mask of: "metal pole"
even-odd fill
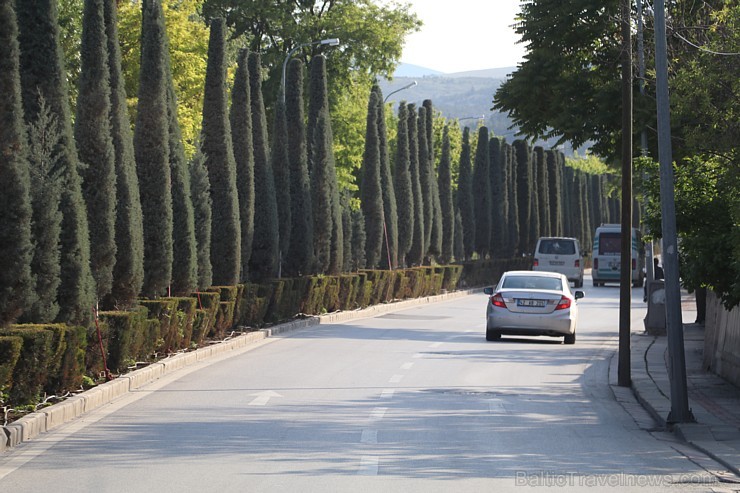
[[[638,68],[638,82],[640,94],[645,96],[645,67],[644,44],[644,28],[642,0],[636,0],[637,14],[637,23],[638,27],[637,32]],[[650,282],[654,281],[653,246],[652,240],[646,243],[646,292]],[[643,157],[648,155],[647,129],[643,126],[641,133],[641,154]],[[645,176],[643,176],[643,181],[645,180]]]
[[[622,46],[622,140],[621,156],[622,164],[622,184],[621,235],[619,333],[618,386],[631,386],[630,332],[632,273],[632,236],[631,232],[632,222],[632,70],[630,0],[621,0]]]
[[[655,0],[655,26],[658,142],[660,169],[660,185],[663,249],[663,263],[665,279],[667,338],[670,360],[671,410],[668,417],[668,422],[674,423],[693,422],[694,418],[688,406],[688,401],[680,294],[678,265],[677,236],[674,194],[674,178],[672,164],[672,156],[668,78],[665,14],[665,0]]]

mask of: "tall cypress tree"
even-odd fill
[[[0,258],[6,259],[0,272],[0,327],[13,322],[30,306],[34,296],[31,263],[33,258],[32,229],[32,207],[30,191],[31,185],[27,152],[26,134],[23,121],[19,67],[19,53],[17,24],[11,0],[0,0],[0,191],[0,208],[3,212],[0,218]]]
[[[124,80],[121,70],[121,55],[117,24],[117,8],[115,0],[104,0],[104,12],[107,36],[110,95],[110,118],[115,160],[116,180],[116,205],[115,241],[117,248],[110,294],[104,306],[125,308],[132,304],[141,291],[144,275],[144,252],[142,214],[138,180],[134,155],[133,139],[128,112]]]
[[[349,233],[344,235],[343,250],[343,272],[352,272],[354,269],[353,264],[354,260],[353,253],[354,246],[352,240],[353,240],[351,232],[353,231],[352,220],[352,209],[350,205],[350,194],[346,191],[341,195],[342,215],[342,219],[343,231]]]
[[[422,265],[425,252],[424,245],[424,234],[425,230],[424,219],[424,202],[423,191],[420,179],[420,170],[418,130],[419,128],[417,113],[415,106],[411,104],[407,105],[408,115],[408,123],[410,170],[411,185],[414,204],[413,208],[414,222],[411,247],[407,257],[407,265],[414,266]],[[425,111],[421,107],[420,112]]]
[[[28,161],[31,172],[31,196],[33,208],[32,237],[35,243],[31,268],[34,284],[34,294],[31,306],[25,310],[20,322],[49,323],[54,321],[59,312],[59,305],[57,301],[58,289],[61,281],[60,274],[60,239],[62,224],[62,216],[59,208],[63,181],[61,170],[55,168],[58,156],[56,147],[59,140],[59,129],[55,116],[51,114],[49,107],[42,99],[37,119],[28,125],[28,134],[29,144]]]
[[[186,295],[192,292],[197,286],[198,273],[197,258],[197,243],[195,235],[194,214],[190,186],[190,175],[184,149],[182,135],[177,116],[177,102],[174,85],[169,68],[165,71],[168,75],[168,87],[167,91],[168,109],[169,156],[172,191],[173,215],[173,261],[171,285],[171,290],[174,295]]]
[[[360,185],[361,206],[365,220],[366,246],[366,261],[369,268],[376,269],[380,264],[384,232],[383,224],[384,218],[383,201],[380,174],[380,154],[378,132],[378,112],[380,103],[377,92],[371,91],[369,98],[366,125],[365,144],[362,167],[362,179]]]
[[[325,110],[319,113],[319,118],[314,128],[313,143],[311,181],[313,214],[314,248],[317,272],[323,274],[328,272],[331,264],[331,255],[333,228],[332,200],[333,196],[330,181],[329,145],[330,145],[326,128],[329,113]]]
[[[366,244],[366,237],[365,226],[366,222],[361,209],[355,209],[351,211],[352,219],[352,228],[351,232],[352,240],[352,263],[353,271],[358,271],[367,267],[365,252],[367,251]]]
[[[376,83],[372,89],[377,93],[378,105],[378,138],[380,154],[380,171],[385,227],[381,257],[381,268],[395,268],[398,264],[398,210],[394,184],[389,155],[384,98],[380,88]],[[391,264],[387,266],[389,254]]]
[[[491,234],[491,212],[492,206],[490,181],[489,134],[487,127],[481,126],[478,131],[478,136],[473,173],[473,197],[475,220],[475,248],[481,259],[486,258],[490,250]]]
[[[509,210],[507,220],[508,228],[507,235],[508,239],[507,244],[507,251],[512,257],[521,253],[519,248],[520,242],[519,213],[518,208],[517,171],[517,165],[516,148],[506,143],[504,147],[505,152],[504,157],[507,174],[507,184],[506,188],[508,192],[509,206]]]
[[[250,278],[256,281],[261,281],[275,277],[277,273],[279,257],[279,240],[278,217],[273,173],[270,165],[266,119],[265,109],[262,94],[262,75],[261,58],[259,54],[254,52],[249,54],[248,64],[253,138],[254,160],[254,187],[255,193],[254,234],[249,267]]]
[[[166,52],[167,41],[161,4],[156,0],[143,0],[142,5],[142,46],[138,105],[134,137],[134,145],[140,189],[144,229],[144,281],[141,294],[147,297],[163,296],[171,281],[173,256],[173,216],[169,162],[169,131],[167,95]]]
[[[465,257],[464,244],[463,233],[462,218],[459,209],[455,207],[454,239],[453,247],[453,251],[456,261],[462,261]]]
[[[508,207],[507,193],[505,188],[506,184],[505,169],[504,165],[502,140],[497,137],[491,137],[489,141],[490,176],[491,198],[491,218],[492,222],[491,237],[491,256],[501,256],[505,249]]]
[[[213,282],[218,285],[234,285],[239,281],[241,264],[241,235],[238,196],[236,185],[236,165],[233,150],[230,125],[228,119],[228,109],[226,89],[225,40],[225,23],[223,19],[214,19],[211,24],[203,109],[202,140],[202,150],[206,157],[206,167],[209,172],[213,205],[211,253],[211,260],[213,271]]]
[[[560,172],[557,159],[556,151],[551,150],[547,150],[545,154],[546,159],[548,182],[549,210],[550,233],[554,236],[562,236],[562,200]]]
[[[531,233],[530,222],[532,218],[530,188],[533,184],[532,176],[531,153],[531,149],[527,143],[523,140],[518,139],[513,142],[513,146],[515,150],[516,161],[518,213],[518,222],[520,235],[518,249],[520,253],[531,253]]]
[[[108,56],[103,4],[103,0],[87,0],[84,4],[81,47],[81,69],[75,125],[75,138],[81,163],[82,191],[86,202],[90,236],[91,267],[96,286],[96,294],[99,300],[109,294],[112,288],[113,268],[116,254],[115,233],[115,215],[116,187],[115,158],[110,123],[110,94]]]
[[[428,116],[426,107],[423,106],[418,109],[418,128],[417,132],[418,150],[418,166],[419,178],[423,208],[423,255],[427,257],[431,238],[433,215],[434,212],[432,194],[433,190],[432,183],[433,182],[431,162],[429,153],[430,149],[428,144],[427,123]]]
[[[549,213],[551,206],[551,199],[549,195],[549,179],[546,154],[544,149],[540,147],[537,151],[537,173],[539,196],[539,210],[538,208],[540,231],[540,236],[552,236],[549,218]]]
[[[532,180],[530,186],[530,199],[531,219],[529,225],[530,229],[529,236],[531,242],[529,251],[533,253],[534,252],[535,244],[540,236],[540,223],[539,218],[540,192],[539,188],[538,163],[540,156],[536,148],[532,150],[531,156]]]
[[[309,112],[308,128],[310,133],[313,125],[312,145],[309,151],[309,159],[312,174],[316,164],[321,163],[326,169],[321,172],[322,179],[327,180],[325,185],[328,189],[330,200],[328,204],[331,215],[330,243],[328,273],[336,274],[341,271],[343,264],[343,236],[340,197],[336,174],[336,169],[333,151],[333,136],[329,111],[326,60],[323,55],[317,55],[312,60],[311,64]],[[312,187],[315,182],[312,176]],[[315,212],[317,205],[313,203]],[[320,241],[315,238],[315,242]]]
[[[442,144],[439,168],[438,181],[439,197],[441,206],[440,208],[442,223],[441,238],[442,242],[440,260],[441,264],[447,264],[451,262],[453,258],[455,216],[452,193],[451,180],[451,165],[450,150],[449,127],[445,126],[443,132]]]
[[[428,99],[423,101],[423,105],[426,109],[426,129],[428,153],[428,159],[431,187],[430,196],[432,213],[430,225],[430,238],[427,246],[428,252],[431,257],[437,257],[441,255],[442,251],[442,241],[443,227],[442,208],[440,198],[440,192],[438,184],[438,179],[436,170],[434,149],[435,149],[433,125],[434,119],[434,113],[432,101]]]
[[[197,289],[206,289],[212,285],[211,250],[212,220],[212,203],[208,173],[205,164],[205,158],[198,144],[198,150],[189,163],[191,201],[194,209],[194,226],[197,248]]]
[[[287,146],[290,170],[291,218],[291,233],[298,241],[291,241],[287,255],[284,259],[286,270],[289,275],[301,275],[310,273],[314,262],[313,249],[313,229],[310,180],[308,170],[308,163],[303,91],[304,79],[304,69],[303,62],[297,59],[292,59],[288,67],[285,91],[287,134],[288,141]]]
[[[461,216],[464,251],[466,260],[470,259],[475,249],[475,237],[476,233],[475,224],[475,213],[473,201],[472,165],[471,160],[469,128],[465,127],[463,134],[463,139],[459,165],[458,187],[457,194],[457,204]]]
[[[406,103],[400,102],[398,110],[398,116],[396,149],[394,175],[394,184],[397,200],[398,222],[398,262],[406,266],[405,259],[411,247],[414,225],[413,202],[413,193],[411,184],[408,133],[408,117]]]
[[[56,166],[63,176],[63,184],[60,206],[63,216],[61,239],[61,281],[58,297],[60,309],[57,319],[62,322],[85,324],[90,320],[92,307],[95,301],[95,285],[90,268],[89,228],[81,187],[78,157],[73,135],[69,110],[69,99],[62,52],[59,40],[57,2],[37,2],[17,1],[16,8],[19,32],[21,84],[25,117],[27,122],[35,121],[39,115],[41,98],[47,103],[59,126]]]
[[[575,188],[575,173],[574,169],[568,166],[565,166],[563,176],[563,185],[565,205],[564,224],[564,231],[565,235],[574,237],[578,236],[577,231],[580,227],[575,216],[580,214],[576,207]]]
[[[274,119],[271,152],[271,166],[274,175],[278,216],[279,252],[280,269],[282,273],[282,266],[288,253],[291,241],[291,229],[292,225],[291,212],[290,167],[287,147],[288,143],[287,133],[285,103],[279,95],[274,110]]]
[[[249,69],[248,63],[249,53],[246,48],[239,51],[237,67],[232,90],[232,103],[230,109],[230,121],[236,169],[241,238],[240,281],[245,281],[248,275],[254,235],[254,220],[255,200],[254,177],[254,158]]]

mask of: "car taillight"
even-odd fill
[[[495,306],[503,308],[507,308],[503,298],[501,294],[495,294],[495,295],[491,297],[491,303]]]
[[[564,296],[563,295],[555,308],[555,310],[561,310],[570,308],[571,304],[571,300],[568,298]]]
[[[598,270],[598,266],[599,262],[598,258],[594,258],[593,261],[593,269]]]
[[[534,267],[538,267],[539,263],[538,259],[535,258],[533,262],[533,265]]]
[[[580,260],[575,260],[574,267],[576,268],[580,268]]]

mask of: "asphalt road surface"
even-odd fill
[[[301,330],[168,376],[97,411],[0,455],[0,492],[84,492],[407,491],[411,492],[556,490],[561,491],[733,491],[732,486],[718,482],[716,472],[723,468],[659,430],[626,390],[610,386],[609,372],[618,344],[618,286],[592,288],[589,280],[582,300],[576,345],[564,346],[561,339],[505,337],[499,342],[484,341],[486,295],[480,294],[337,325],[324,325]],[[632,330],[640,333],[645,310],[641,289],[633,289]]]

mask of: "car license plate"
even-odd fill
[[[528,307],[543,307],[547,304],[545,300],[520,299],[519,299],[517,301],[517,306]]]
[[[566,263],[563,261],[550,261],[550,265],[562,266]]]

